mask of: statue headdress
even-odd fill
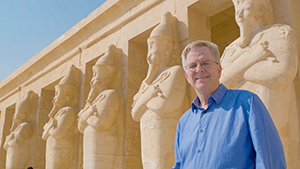
[[[78,100],[78,90],[80,73],[79,69],[77,69],[73,64],[68,70],[66,75],[60,80],[59,85],[58,83],[55,87],[55,90],[58,91],[62,92],[67,96],[68,96],[70,100],[70,104],[64,106],[70,106],[74,108],[76,108],[76,107]],[[53,117],[59,108],[60,107],[54,106],[51,111],[48,115],[50,118]]]
[[[98,60],[94,66],[93,67],[105,66],[108,72],[108,75],[115,74],[116,70],[119,68],[120,64],[118,63],[119,59],[118,59],[121,53],[121,50],[116,47],[117,46],[110,44],[107,48],[104,55],[98,59]]]
[[[167,12],[162,15],[162,16],[160,24],[154,28],[150,35],[149,39],[153,38],[154,37],[161,37],[165,38],[174,43],[175,43],[176,39],[176,28],[175,24],[176,22],[176,18],[172,16],[173,15],[169,12]]]

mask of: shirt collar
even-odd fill
[[[222,84],[220,84],[218,88],[208,99],[208,100],[213,99],[216,103],[218,105],[220,104],[228,89]],[[191,106],[193,113],[195,109],[199,108],[200,102],[198,96],[196,96],[196,97],[192,103],[192,106]]]

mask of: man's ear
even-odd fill
[[[188,76],[185,70],[184,69],[184,74],[187,81],[188,81]]]
[[[218,64],[218,69],[219,79],[221,76],[222,68],[221,64]]]

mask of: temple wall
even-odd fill
[[[108,0],[97,9],[23,65],[0,83],[0,169],[5,168],[6,158],[6,151],[3,147],[6,138],[9,134],[17,103],[31,90],[38,95],[37,112],[31,115],[35,121],[34,135],[32,139],[33,149],[30,165],[35,169],[41,169],[45,168],[46,141],[42,139],[43,127],[49,119],[48,115],[53,107],[52,102],[55,95],[55,87],[66,74],[68,69],[73,65],[80,70],[78,102],[76,109],[77,114],[84,106],[90,90],[90,82],[93,76],[92,67],[105,53],[107,47],[111,44],[122,50],[121,65],[121,74],[116,76],[121,87],[116,89],[122,96],[121,114],[118,118],[121,122],[120,138],[116,153],[115,168],[126,169],[142,169],[140,129],[139,123],[133,120],[130,113],[134,95],[138,92],[140,86],[147,73],[148,65],[146,59],[148,50],[147,40],[152,30],[160,23],[162,14],[168,11],[177,19],[177,64],[181,65],[180,54],[185,45],[193,41],[200,39],[210,40],[218,45],[221,52],[234,40],[239,36],[239,29],[234,20],[234,8],[231,0],[115,0]],[[300,40],[300,0],[272,0],[275,23],[283,23],[293,26],[299,43]],[[82,133],[77,138],[78,145],[76,169],[82,168],[83,158]],[[187,87],[184,103],[184,110],[188,109],[196,94],[191,87]],[[299,73],[295,81],[298,98],[300,98]]]

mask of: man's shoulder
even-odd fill
[[[225,97],[233,97],[239,99],[250,99],[254,97],[256,97],[258,96],[254,93],[250,91],[241,89],[228,89],[227,93],[226,93]]]

